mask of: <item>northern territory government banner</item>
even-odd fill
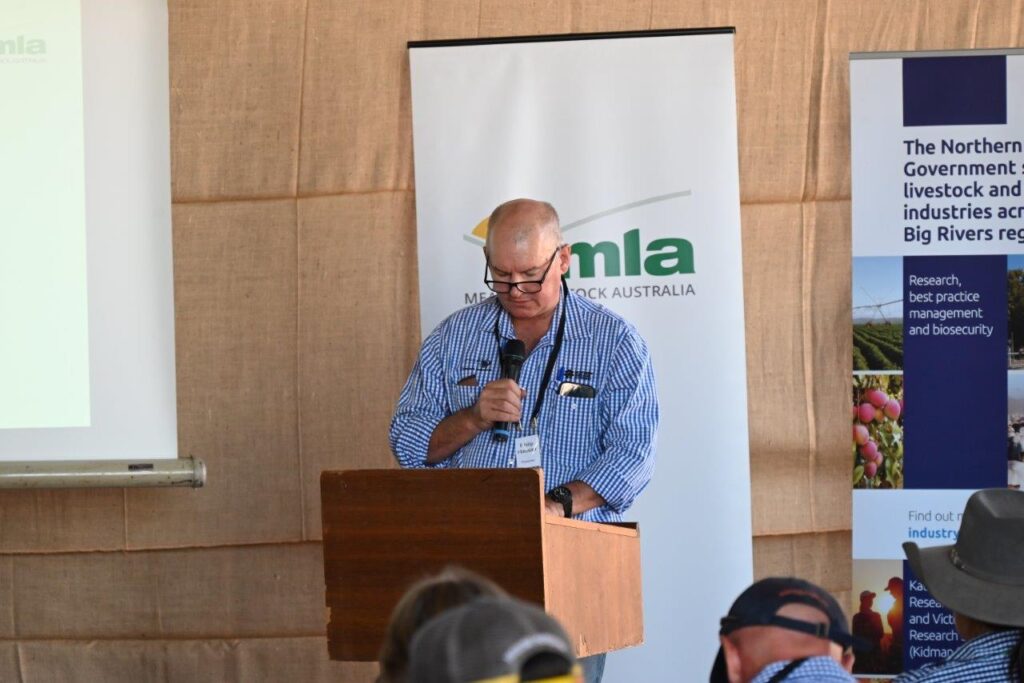
[[[567,283],[573,292],[615,310],[637,326],[650,345],[662,412],[653,481],[626,516],[641,523],[645,645],[609,657],[606,680],[671,680],[681,660],[709,670],[716,650],[717,619],[751,577],[750,505],[736,115],[732,30],[709,30],[410,44],[421,318],[424,336],[454,310],[485,298],[483,247],[490,210],[510,198],[527,197],[550,201],[558,211],[572,255]],[[701,548],[701,562],[693,562],[694,548]]]
[[[934,601],[903,559],[902,542],[913,541],[923,546],[954,544],[966,498],[977,488],[1020,487],[1024,473],[1024,202],[1024,50],[851,55],[851,113],[853,244],[852,286],[853,376],[851,401],[853,506],[853,628],[870,646],[858,654],[855,672],[882,678],[948,656],[960,643],[951,614]]]

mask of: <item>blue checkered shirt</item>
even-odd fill
[[[522,406],[522,427],[506,443],[493,442],[491,431],[481,433],[436,467],[471,468],[515,468],[514,438],[531,433],[529,423],[548,361],[553,350],[562,306],[567,306],[564,339],[538,418],[542,465],[547,490],[577,479],[590,485],[607,503],[577,517],[589,521],[619,521],[652,476],[658,415],[658,406],[653,371],[647,345],[633,326],[613,312],[584,298],[571,294],[560,301],[549,330],[525,360],[518,383],[527,391]],[[494,333],[496,319],[502,346],[514,336],[511,320],[493,296],[449,316],[427,337],[400,397],[389,434],[391,447],[402,468],[425,468],[428,443],[437,424],[446,417],[475,403],[484,385],[500,377],[499,342]],[[593,398],[559,395],[558,386],[567,380],[592,386],[597,392]],[[459,381],[475,375],[476,386],[463,386]]]
[[[789,683],[803,682],[808,683],[817,682],[826,683],[855,683],[856,679],[849,673],[833,658],[826,656],[819,656],[807,659],[787,675],[783,680]],[[761,670],[751,683],[767,683],[775,674],[788,665],[790,661],[780,661],[770,664]]]
[[[938,683],[1000,683],[1012,681],[1009,674],[1012,652],[1024,636],[1024,629],[1012,629],[982,635],[969,640],[958,648],[944,661],[926,665],[903,674],[896,678],[894,683],[915,683],[919,682]]]

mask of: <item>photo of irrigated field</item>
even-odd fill
[[[901,371],[903,366],[903,302],[902,257],[862,257],[853,259],[852,295],[853,341],[853,371]]]

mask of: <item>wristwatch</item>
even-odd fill
[[[572,512],[573,502],[571,490],[565,486],[558,486],[551,490],[547,495],[552,501],[562,504],[565,518],[572,518]]]

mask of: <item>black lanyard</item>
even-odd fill
[[[776,683],[785,679],[789,676],[789,674],[805,662],[807,657],[790,661],[785,667],[781,669],[773,676],[769,679],[768,683]]]
[[[540,411],[546,394],[546,389],[551,379],[552,372],[563,342],[566,319],[566,312],[570,293],[566,282],[563,278],[562,283],[563,294],[560,317],[554,346],[550,354],[538,395],[529,424],[532,430],[536,430]],[[498,346],[499,363],[503,365],[503,358],[501,338],[499,327],[499,322],[501,310],[499,302],[499,309],[494,325],[494,333]]]

